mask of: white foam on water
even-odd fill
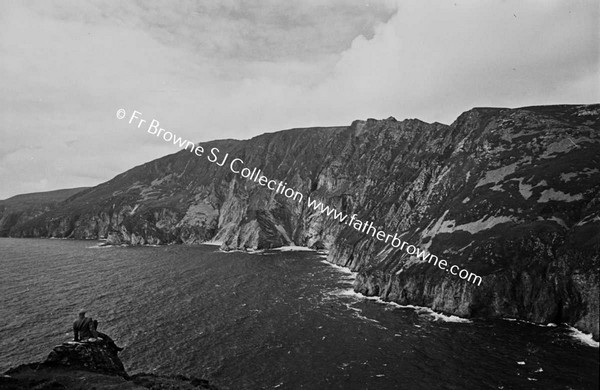
[[[364,299],[371,299],[374,297],[367,297],[363,295],[360,293],[355,292],[352,288],[348,288],[350,289],[337,290],[332,293],[337,296],[350,297],[354,298],[358,301]]]
[[[218,252],[223,253],[242,253],[251,255],[256,254],[263,254],[264,250],[238,250],[240,249],[232,250],[227,250],[219,249]]]
[[[472,321],[468,319],[459,317],[454,315],[447,315],[439,313],[436,312],[430,309],[425,308],[429,310],[428,315],[433,317],[435,321],[451,322],[458,323],[472,323]]]
[[[389,330],[385,326],[381,325],[379,321],[365,316],[361,314],[363,310],[359,308],[353,307],[353,303],[343,303],[348,310],[353,312],[352,316],[364,321],[372,323],[375,326],[380,329]],[[339,297],[342,296],[347,296],[355,298],[355,303],[361,300],[354,295],[356,294],[351,288],[346,290],[337,290],[330,293],[328,295]]]
[[[438,321],[460,323],[472,323],[471,320],[452,315],[447,315],[436,312],[430,308],[411,305],[401,305],[395,302],[384,301],[380,297],[372,296],[366,296],[361,293],[356,292],[352,289],[348,289],[346,290],[339,290],[335,293],[339,296],[353,297],[358,300],[371,300],[387,306],[402,309],[411,309],[416,311],[420,315],[426,315],[432,317],[434,321]]]
[[[313,252],[316,250],[307,247],[297,246],[283,246],[278,248],[274,248],[271,250],[278,251],[286,252],[289,251],[309,251]]]
[[[86,247],[88,249],[97,249],[112,248],[117,247],[112,245],[99,244],[97,245]]]
[[[379,324],[379,321],[367,317],[362,315],[357,312],[353,314],[356,317],[363,320],[371,322],[378,324]]]
[[[87,249],[95,249],[112,248],[116,248],[120,247],[129,248],[132,246],[130,245],[125,243],[112,245],[114,244],[108,244],[102,243],[104,244],[99,244],[92,246],[87,247]],[[146,247],[160,247],[165,245],[151,244],[145,244],[143,245],[139,245],[137,246]]]
[[[223,253],[248,253],[244,250],[240,250],[238,249],[232,250],[227,250],[219,249],[218,252]]]
[[[353,313],[353,316],[361,320],[372,323],[377,328],[384,330],[388,330],[385,326],[381,325],[379,321],[374,319],[369,318],[363,315],[358,312],[354,312],[356,313]]]
[[[571,326],[568,326],[568,330],[570,331],[570,336],[575,339],[584,344],[592,347],[599,348],[600,344],[599,342],[594,340],[592,334],[587,334]],[[537,326],[542,327],[557,327],[558,325],[554,323],[543,324],[531,322],[530,321],[511,318],[501,318],[504,320],[514,322],[519,322]]]
[[[524,323],[541,327],[556,327],[558,326],[554,323],[543,324],[541,323],[537,323],[525,320],[512,318],[507,317],[503,317],[500,319],[507,321],[513,322],[517,322]]]
[[[594,340],[592,334],[587,334],[573,327],[570,326],[568,327],[571,332],[571,336],[582,343],[592,347],[598,348],[600,344],[600,343]]]
[[[112,248],[116,248],[120,247],[129,248],[132,246],[130,245],[125,243],[119,244],[111,244],[101,243],[99,244],[87,247],[85,248],[90,249],[95,249]],[[137,246],[146,247],[160,247],[165,245],[153,244],[145,244],[143,245],[139,245]],[[169,244],[167,245],[171,245],[173,244]]]
[[[328,265],[332,267],[338,271],[345,274],[350,275],[355,279],[358,273],[356,272],[354,272],[347,268],[339,265],[335,264],[323,259],[321,262]]]
[[[353,311],[358,312],[362,312],[362,310],[358,308],[353,307],[351,304],[345,304],[346,308]]]
[[[223,241],[205,241],[207,242],[203,242],[202,245],[220,246],[223,244]]]

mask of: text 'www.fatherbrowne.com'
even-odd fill
[[[400,239],[395,232],[393,236],[382,230],[378,230],[371,222],[364,222],[356,218],[358,214],[354,214],[350,216],[328,206],[323,205],[322,203],[308,197],[308,206],[313,209],[351,227],[360,232],[371,235],[374,238],[387,244],[391,244],[394,248],[399,248],[412,256],[416,256],[417,259],[421,258],[423,262],[431,263],[443,270],[479,286],[483,278],[456,265],[451,265],[445,260],[441,259],[425,250],[423,250]]]
[[[229,153],[224,153],[216,147],[211,148],[209,153],[205,155],[205,151],[203,147],[162,128],[158,120],[154,119],[148,121],[142,118],[142,113],[134,110],[127,123],[135,126],[139,129],[144,129],[149,133],[190,152],[199,157],[205,156],[209,162],[222,167],[228,163],[231,172],[268,189],[289,199],[300,203],[307,199],[308,207],[349,226],[360,232],[367,234],[378,240],[404,251],[411,256],[438,267],[448,273],[474,284],[481,285],[482,277],[458,266],[449,264],[444,260],[399,238],[396,233],[392,235],[374,227],[372,222],[365,222],[357,219],[357,214],[346,214],[323,204],[317,200],[305,197],[303,193],[287,186],[287,182],[283,181],[270,179],[264,175],[260,169],[246,167],[243,160],[239,158],[230,158]],[[123,119],[128,115],[124,109],[119,109],[116,113],[117,119]]]

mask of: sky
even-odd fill
[[[387,1],[321,0],[107,1],[49,0],[27,1],[1,0],[0,11],[0,199],[23,193],[97,185],[135,166],[177,151],[177,147],[115,117],[118,109],[124,109],[128,116],[136,109],[145,120],[158,119],[161,127],[195,143],[224,138],[246,139],[267,132],[299,127],[349,125],[354,119],[416,118],[450,124],[463,112],[478,106],[515,107],[532,105],[600,102],[600,3],[596,0],[473,0],[391,0]]]

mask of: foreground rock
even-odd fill
[[[184,390],[191,389],[217,389],[205,380],[178,375],[174,376],[162,376],[151,374],[137,374],[132,376],[128,375],[116,353],[100,343],[81,343],[69,342],[55,347],[44,362],[27,364],[8,370],[0,379],[0,388],[8,390],[35,389],[41,390],[60,389],[70,390],[81,389],[160,389]]]

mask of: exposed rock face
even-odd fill
[[[24,389],[94,389],[98,390],[107,389],[171,389],[175,390],[194,389],[217,389],[204,379],[190,378],[181,375],[168,377],[151,374],[137,374],[130,377],[125,371],[122,363],[115,352],[101,343],[80,343],[70,342],[55,347],[44,362],[27,364],[8,370],[0,380],[0,388],[17,390]]]
[[[116,352],[110,349],[103,343],[87,343],[69,342],[55,347],[51,352],[44,363],[44,365],[51,366],[60,366],[73,368],[93,371],[106,374],[114,375],[127,376],[123,365]]]
[[[186,150],[139,166],[89,190],[83,191],[49,212],[11,228],[11,235],[18,237],[108,238],[108,242],[133,244],[194,243],[217,239],[224,249],[267,248],[290,244],[328,247],[330,261],[359,272],[356,291],[405,304],[424,305],[453,315],[490,317],[507,316],[538,322],[566,322],[598,337],[598,287],[600,247],[600,105],[566,106],[516,108],[477,108],[464,113],[452,125],[430,124],[417,120],[378,120],[356,121],[349,127],[301,129],[265,134],[246,141],[223,140],[203,144],[205,150],[219,149],[217,164]],[[467,282],[309,208],[305,198],[309,196],[363,221],[371,221],[380,228],[484,278],[480,287]],[[283,181],[306,197],[299,203],[232,172],[228,164],[236,157],[244,161],[240,167],[259,168],[267,178]],[[225,165],[217,166],[228,152],[229,157]]]

